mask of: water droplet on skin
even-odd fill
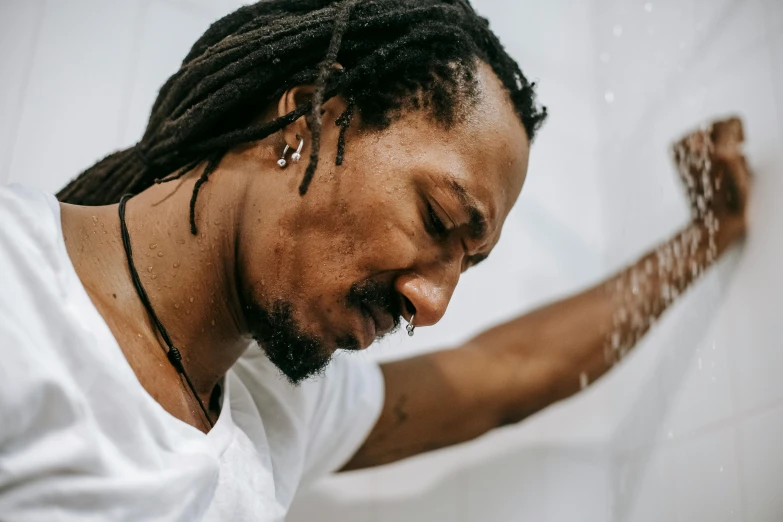
[[[282,228],[279,231],[279,236],[282,237],[284,236],[284,232]]]
[[[194,298],[192,296],[191,298],[190,296],[189,300],[192,304],[194,302]]]
[[[158,252],[158,257],[163,257],[163,252]]]
[[[97,216],[92,216],[92,220],[95,225],[97,222]]]
[[[148,272],[152,272],[153,271],[153,267],[152,266],[148,266]]]
[[[179,309],[180,305],[177,303],[175,303],[174,306],[175,309]]]
[[[178,262],[173,263],[173,268],[178,268],[180,265],[180,263]]]
[[[153,243],[149,245],[149,247],[152,251],[153,250],[157,248],[157,244],[155,243]]]
[[[155,274],[154,273],[151,277],[153,280],[157,278],[157,275]]]

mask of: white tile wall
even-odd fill
[[[771,32],[780,31],[783,26],[783,3],[778,0],[764,0],[768,24],[768,28]]]
[[[21,181],[30,186],[51,191],[57,189],[63,182],[118,147],[118,116],[124,108],[135,36],[135,20],[138,13],[139,1],[111,3],[98,0],[74,0],[70,2],[48,2],[44,12],[26,86],[19,122],[14,131],[14,141],[9,156],[9,181]]]
[[[464,520],[468,521],[491,520],[538,520],[545,522],[551,520],[548,503],[549,481],[546,473],[550,454],[545,449],[525,449],[519,453],[488,459],[483,465],[472,470],[464,475],[464,510],[461,517],[441,520]]]
[[[129,101],[125,107],[123,127],[121,131],[123,146],[131,146],[140,139],[145,129],[149,114],[159,89],[168,77],[177,70],[193,44],[215,19],[215,14],[204,10],[199,4],[195,7],[188,2],[171,2],[160,0],[152,0],[143,8],[137,45],[138,52],[133,64],[133,72],[129,88]]]
[[[783,498],[780,494],[780,486],[783,482],[783,448],[780,443],[783,438],[783,404],[750,417],[741,422],[738,432],[738,451],[740,463],[740,481],[745,502],[744,509],[745,520],[755,522],[778,522],[783,512]]]
[[[600,71],[598,82],[602,89],[616,88],[613,104],[604,101],[599,115],[602,141],[599,163],[606,180],[601,181],[610,256],[616,249],[625,253],[652,235],[671,232],[684,218],[679,188],[665,153],[670,141],[712,115],[738,114],[744,118],[747,139],[746,152],[756,174],[751,213],[751,232],[741,251],[735,251],[669,314],[641,349],[659,351],[659,355],[630,368],[621,393],[642,395],[638,408],[621,409],[614,447],[616,454],[613,520],[740,521],[783,520],[783,513],[773,484],[780,484],[774,468],[780,464],[778,424],[783,390],[779,315],[783,282],[779,272],[783,219],[778,202],[783,194],[782,120],[783,70],[779,0],[666,1],[638,2],[602,1],[594,19],[600,48],[616,49]],[[633,385],[631,372],[654,378]],[[657,381],[661,394],[644,394]],[[621,38],[612,33],[616,24],[624,25]],[[629,46],[615,45],[622,38]]]
[[[672,501],[674,488],[670,470],[661,454],[652,447],[645,450],[626,453],[619,457],[612,478],[612,500],[613,516],[610,520],[626,522],[678,522],[676,508]]]
[[[429,521],[560,521],[677,522],[721,521],[770,522],[783,520],[779,491],[783,458],[778,445],[783,435],[783,359],[779,331],[783,279],[778,272],[783,253],[783,217],[778,209],[783,191],[783,2],[779,0],[559,0],[554,2],[474,0],[529,76],[540,81],[540,99],[552,114],[533,149],[528,182],[495,253],[485,265],[465,277],[441,325],[420,331],[414,340],[395,338],[373,349],[378,358],[399,357],[456,343],[482,328],[585,285],[631,259],[682,224],[688,215],[666,150],[673,139],[714,114],[739,113],[746,121],[748,155],[757,174],[752,213],[752,231],[745,245],[668,314],[660,326],[617,371],[579,397],[473,443],[377,471],[339,477],[319,485],[295,504],[288,521],[334,520],[364,522]],[[129,0],[125,2],[2,0],[0,6],[0,177],[53,191],[104,154],[139,140],[158,87],[177,67],[192,43],[214,19],[246,2],[238,0]]]
[[[0,49],[6,50],[0,54],[0,69],[3,73],[3,79],[0,83],[0,181],[7,180],[10,152],[15,143],[15,131],[20,119],[22,105],[25,95],[43,13],[43,2],[32,0],[17,0],[0,3]]]
[[[575,448],[566,446],[552,448],[548,451],[546,472],[547,498],[549,521],[553,522],[578,520],[584,522],[602,522],[611,519],[610,503],[611,470],[607,465],[609,452],[604,448],[593,448],[589,447]],[[534,517],[518,517],[517,520],[538,520]],[[530,481],[541,480],[540,474]],[[490,520],[509,520],[502,518],[491,518]],[[487,520],[478,518],[473,520]]]
[[[732,425],[673,446],[664,451],[664,457],[670,470],[669,476],[673,483],[674,497],[678,520],[684,521],[739,522],[743,520],[738,463],[736,451],[735,430]]]

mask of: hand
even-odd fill
[[[744,235],[747,224],[747,204],[750,187],[751,174],[741,150],[741,144],[744,140],[742,121],[737,117],[718,121],[688,135],[673,146],[674,159],[686,188],[687,194],[691,205],[692,219],[708,228],[715,227],[715,231],[723,242],[730,243]]]

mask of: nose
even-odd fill
[[[413,305],[414,310],[407,310],[415,315],[414,326],[431,326],[438,322],[444,315],[459,279],[460,271],[457,263],[443,263],[425,272],[413,272],[399,275],[395,283],[395,289]]]

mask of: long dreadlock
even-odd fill
[[[179,70],[161,88],[142,139],[134,147],[111,154],[78,176],[57,194],[61,201],[84,205],[116,204],[124,193],[137,194],[153,184],[178,179],[205,161],[206,165],[194,187],[190,205],[191,232],[196,235],[195,207],[199,190],[217,168],[224,154],[234,146],[267,138],[303,116],[309,116],[312,137],[311,158],[298,191],[304,196],[319,164],[322,104],[339,94],[349,102],[346,111],[335,121],[340,128],[336,162],[339,166],[344,160],[345,134],[355,113],[360,114],[363,127],[383,129],[406,109],[427,109],[435,121],[448,127],[456,121],[475,97],[475,75],[477,59],[486,62],[502,82],[531,141],[546,117],[546,109],[535,104],[535,83],[529,82],[489,28],[487,20],[477,15],[466,0],[266,0],[244,7],[214,23],[193,46]],[[253,121],[260,111],[290,88],[303,84],[315,84],[314,97],[286,115],[260,124]]]

